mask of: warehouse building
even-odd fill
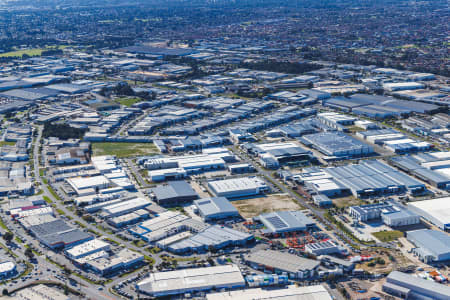
[[[417,256],[420,260],[426,263],[438,262],[450,260],[450,236],[443,232],[435,230],[427,229],[420,229],[422,230],[407,231],[407,239],[414,244],[417,248],[413,248],[413,254]]]
[[[143,222],[134,228],[129,229],[130,233],[139,237],[148,242],[152,243],[184,231],[189,231],[194,233],[202,231],[209,227],[209,225],[201,221],[193,219],[179,212],[166,211],[151,219]]]
[[[168,169],[164,169],[152,170],[148,171],[148,175],[150,180],[153,182],[159,182],[169,180],[178,180],[183,179],[187,177],[187,173],[185,169],[181,168],[170,168]]]
[[[414,152],[418,152],[430,150],[433,146],[433,144],[421,141],[414,140],[399,132],[393,129],[381,129],[379,130],[373,130],[358,132],[357,135],[372,143],[381,145],[395,153],[402,154]]]
[[[108,188],[110,184],[110,180],[102,175],[97,176],[73,178],[66,179],[67,183],[73,188],[77,195],[81,196],[85,195],[94,194],[96,189],[103,189]]]
[[[409,203],[408,207],[411,211],[416,213],[435,225],[441,229],[446,231],[450,230],[450,197],[444,197],[440,198],[420,201]]]
[[[227,198],[223,197],[214,197],[210,198],[205,198],[193,201],[196,208],[197,213],[206,221],[210,221],[235,217],[239,217],[239,213],[237,209],[233,206]]]
[[[356,139],[341,132],[324,132],[308,135],[302,136],[302,142],[304,141],[324,154],[328,156],[341,157],[356,157],[367,156],[373,153],[374,151],[372,147]]]
[[[213,289],[236,289],[245,287],[245,281],[237,265],[225,265],[219,266],[200,268],[179,270],[166,272],[160,272],[150,273],[149,277],[137,283],[136,290],[140,293],[155,297],[159,297],[184,294],[188,293],[205,292]]]
[[[323,112],[325,113],[321,113],[317,114],[317,119],[321,122],[332,128],[337,129],[335,130],[345,131],[345,128],[342,126],[348,126],[353,125],[357,118],[350,116],[333,112]]]
[[[64,292],[59,290],[59,289],[42,284],[30,286],[24,288],[17,291],[12,299],[15,300],[31,300],[29,299],[36,300],[71,300],[74,298],[69,295],[65,295]]]
[[[424,153],[416,155],[410,155],[393,157],[389,159],[390,163],[402,170],[417,177],[418,178],[440,189],[446,190],[450,189],[450,158],[446,156],[440,158],[435,156],[439,153],[445,154],[448,152],[433,152],[429,153]]]
[[[141,254],[131,250],[124,248],[115,254],[111,256],[107,255],[98,257],[93,259],[86,260],[84,265],[87,269],[91,270],[95,273],[103,276],[115,273],[121,270],[128,270],[133,268],[139,265],[144,263],[145,256]]]
[[[186,181],[171,181],[166,184],[157,186],[157,187],[150,189],[151,196],[158,204],[166,206],[173,206],[178,205],[182,203],[190,202],[199,198],[198,194],[193,189]]]
[[[293,175],[293,178],[297,183],[306,185],[304,186],[319,195],[324,195],[328,197],[331,197],[350,193],[348,188],[337,181],[329,173],[325,172],[325,169],[321,169],[317,167],[311,167],[307,168],[304,168],[301,173]]]
[[[222,226],[217,225],[213,225],[181,241],[174,243],[167,247],[168,251],[179,254],[183,254],[195,252],[198,253],[203,253],[212,249],[217,250],[228,247],[243,247],[254,241],[253,235]]]
[[[387,83],[383,84],[383,88],[388,91],[392,91],[409,90],[421,89],[425,88],[425,85],[421,83],[413,82],[398,82],[394,83]]]
[[[94,253],[102,251],[110,251],[110,244],[107,243],[102,240],[98,239],[92,239],[94,240],[87,241],[83,243],[66,250],[65,251],[66,255],[70,258],[75,260],[83,257],[88,256]]]
[[[234,178],[230,179],[218,180],[208,182],[208,187],[212,193],[218,197],[225,197],[229,199],[250,196],[258,195],[269,191],[269,187],[267,185],[265,181],[260,178],[256,177],[245,177],[241,178]]]
[[[376,160],[366,160],[368,161],[363,161],[358,164],[327,168],[323,170],[334,178],[333,179],[349,189],[355,197],[367,197],[379,195],[398,194],[408,191],[412,194],[418,194],[425,191],[425,185],[417,180],[401,172],[386,164]]]
[[[304,149],[297,144],[293,142],[284,142],[280,143],[254,144],[246,145],[245,149],[250,153],[258,156],[262,165],[267,168],[276,169],[282,164],[289,162],[298,161],[310,161],[313,157],[312,152]]]
[[[51,249],[69,248],[93,239],[91,235],[80,230],[75,228],[71,227],[62,220],[60,219],[49,222],[31,226],[29,230],[40,242]]]
[[[324,194],[316,194],[318,195],[313,195],[312,197],[314,204],[318,206],[319,207],[328,207],[332,205],[333,204],[331,199],[327,196]]]
[[[340,254],[344,252],[345,248],[340,247],[334,242],[330,240],[326,241],[320,242],[306,244],[305,247],[305,252],[310,253],[317,256],[322,255],[336,254]]]
[[[189,174],[214,170],[220,169],[224,169],[227,162],[232,162],[236,160],[235,156],[226,148],[210,148],[208,149],[204,149],[202,154],[179,156],[155,157],[145,157],[138,160],[139,164],[143,165],[146,169],[151,170],[169,169],[180,168],[185,170]]]
[[[263,233],[267,235],[287,233],[288,232],[305,231],[314,227],[315,226],[315,222],[300,211],[278,211],[259,215],[259,216],[254,218],[254,221],[263,223],[266,229],[263,229]]]
[[[450,287],[414,276],[397,271],[393,271],[388,275],[385,283],[384,283],[382,288],[384,292],[393,295],[402,299],[433,299],[446,300],[450,299]]]
[[[145,208],[147,206],[151,205],[151,201],[147,199],[143,198],[136,198],[124,201],[123,201],[103,207],[101,215],[106,218],[111,218],[131,213],[132,212]]]
[[[277,300],[288,299],[305,300],[309,299],[320,300],[329,300],[333,299],[325,288],[321,285],[298,287],[294,285],[291,285],[286,288],[280,289],[272,289],[268,290],[259,288],[255,288],[225,292],[206,294],[206,300],[232,300],[236,299],[243,300],[252,300],[256,299],[261,300]]]
[[[314,260],[308,259],[292,254],[271,250],[259,250],[259,251],[250,253],[244,255],[244,261],[252,267],[252,268],[265,271],[269,271],[273,273],[280,274],[286,272],[291,279],[307,279],[315,275],[320,263]]]

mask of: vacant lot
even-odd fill
[[[251,218],[258,215],[262,213],[266,213],[276,211],[298,210],[303,208],[288,195],[284,194],[273,194],[262,197],[252,198],[243,200],[233,201],[232,204],[237,208],[243,218]]]
[[[150,155],[154,155],[159,154],[159,152],[153,143],[92,143],[92,150],[94,156],[107,155],[114,155],[119,158],[135,156]]]
[[[376,238],[382,242],[387,242],[392,241],[401,237],[403,237],[403,233],[400,231],[394,230],[392,231],[383,231],[372,233]]]
[[[351,206],[360,205],[365,203],[362,200],[358,199],[353,196],[347,196],[349,197],[344,197],[333,199],[332,200],[333,204],[337,207],[339,208],[343,208]]]
[[[116,102],[120,103],[120,104],[125,106],[130,107],[134,104],[142,101],[142,99],[134,97],[123,97],[115,99]]]

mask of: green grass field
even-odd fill
[[[160,154],[154,143],[114,143],[100,142],[98,143],[92,143],[92,150],[94,156],[107,155],[114,155],[119,158],[129,157],[133,156],[152,155]]]
[[[37,48],[21,50],[14,51],[2,53],[0,53],[0,57],[21,57],[25,54],[31,57],[34,56],[41,56],[43,51],[51,49],[53,49],[56,47],[48,47],[44,48]],[[62,45],[57,47],[59,49],[63,49],[67,47]]]
[[[116,102],[120,103],[120,104],[125,106],[130,107],[134,104],[143,101],[139,98],[129,97],[123,97],[115,99],[116,101]]]
[[[395,230],[391,231],[383,231],[372,233],[372,235],[382,242],[387,242],[395,240],[401,237],[403,237],[403,232]]]
[[[3,146],[13,146],[17,143],[16,142],[0,141],[0,147]]]

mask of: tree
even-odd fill
[[[26,248],[26,249],[24,253],[26,257],[27,256],[29,259],[30,260],[34,258],[34,254],[31,248],[30,247]]]
[[[13,233],[9,232],[7,232],[3,235],[3,239],[8,243],[10,243],[12,240],[14,236]]]

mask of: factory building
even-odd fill
[[[314,204],[318,206],[319,207],[327,207],[332,205],[333,204],[331,199],[324,194],[316,194],[318,195],[313,195],[312,197]]]
[[[176,169],[184,169],[189,174],[215,170],[225,168],[227,162],[232,162],[236,160],[235,156],[227,149],[223,148],[210,148],[208,149],[204,149],[202,154],[179,156],[171,156],[154,158],[152,157],[145,157],[138,160],[138,163],[142,165],[149,170]]]
[[[304,168],[301,173],[293,175],[293,179],[299,184],[303,184],[309,189],[319,195],[324,195],[328,197],[338,196],[345,193],[349,193],[349,189],[335,180],[334,180],[333,176],[324,171],[326,169],[321,169],[317,167],[311,167],[307,168]]]
[[[412,211],[416,213],[435,225],[441,229],[446,231],[450,230],[450,197],[445,197],[441,198],[433,199],[414,202],[408,204],[408,208]]]
[[[185,169],[181,168],[170,168],[168,169],[164,169],[152,170],[148,171],[148,175],[150,180],[153,182],[159,182],[169,180],[178,180],[183,179],[187,177],[187,173]]]
[[[396,83],[387,83],[383,84],[383,88],[388,91],[393,92],[393,91],[410,90],[421,89],[425,88],[425,85],[421,83],[413,82],[398,82]]]
[[[180,270],[165,272],[160,272],[150,273],[149,277],[137,283],[136,288],[140,293],[155,297],[159,297],[206,291],[213,289],[236,289],[245,287],[245,281],[237,265],[224,265],[220,266]]]
[[[239,213],[237,209],[233,206],[227,198],[223,197],[214,197],[210,198],[207,198],[196,200],[193,202],[199,215],[206,221],[210,221],[229,218],[238,217]]]
[[[376,160],[367,160],[357,164],[335,167],[325,168],[324,171],[334,178],[333,179],[349,189],[355,197],[368,197],[378,195],[398,194],[407,190],[412,194],[417,194],[422,193],[425,189],[425,185],[417,180],[401,172],[386,164]]]
[[[102,240],[98,239],[92,239],[94,240],[87,241],[83,243],[66,250],[65,251],[66,255],[71,259],[75,259],[73,260],[79,259],[83,257],[88,256],[94,253],[102,251],[110,251],[110,244],[107,243]]]
[[[171,181],[166,184],[157,186],[157,187],[151,189],[150,192],[151,196],[158,204],[166,206],[174,206],[183,203],[190,202],[194,200],[199,198],[197,193],[193,189],[186,181]]]
[[[343,127],[353,125],[357,118],[350,116],[337,113],[333,112],[323,112],[325,113],[321,113],[317,114],[317,119],[328,126],[337,130],[343,131],[347,130]]]
[[[218,180],[208,182],[208,187],[213,194],[219,197],[225,197],[230,199],[248,196],[258,195],[269,191],[269,188],[265,182],[265,181],[260,178],[256,177],[245,177],[241,178],[234,178],[230,179]]]
[[[29,231],[43,244],[51,249],[69,248],[93,239],[91,235],[80,230],[75,228],[73,228],[60,219],[56,219],[49,222],[42,223],[35,225],[29,226]]]
[[[374,151],[372,147],[356,139],[341,132],[324,132],[308,135],[302,136],[302,142],[310,145],[324,154],[328,156],[339,157],[356,157],[367,156],[373,153]]]
[[[105,218],[111,218],[127,214],[144,208],[147,206],[151,205],[151,201],[147,199],[143,198],[135,198],[129,200],[123,201],[103,207],[101,215]]]
[[[266,229],[263,229],[263,233],[267,235],[287,233],[288,232],[305,231],[314,227],[315,226],[315,222],[300,211],[278,211],[259,215],[259,216],[254,218],[254,221],[263,223]]]
[[[145,259],[144,255],[128,249],[124,248],[115,254],[111,256],[102,256],[92,259],[86,260],[85,264],[85,268],[91,270],[95,273],[103,276],[115,273],[121,270],[128,270],[133,268],[137,265],[143,264]]]
[[[243,247],[254,241],[253,235],[235,230],[227,227],[217,225],[213,225],[185,239],[172,244],[167,247],[168,251],[179,254],[183,254],[195,252],[196,253],[203,253],[212,249],[217,250],[228,247]]]
[[[378,130],[373,130],[358,132],[356,135],[372,143],[382,145],[387,149],[395,153],[402,154],[416,152],[421,152],[429,150],[433,148],[433,144],[421,141],[414,140],[395,130],[391,129],[382,129]]]
[[[386,281],[383,285],[382,290],[387,293],[402,299],[439,299],[446,300],[450,299],[450,287],[437,283],[397,271],[392,271],[387,277]]]
[[[417,247],[413,249],[413,254],[417,256],[420,260],[426,263],[438,262],[450,260],[450,236],[446,233],[440,231],[428,229],[420,229],[422,230],[407,231],[407,239]]]
[[[257,300],[290,299],[305,300],[309,299],[322,300],[331,300],[333,299],[326,289],[321,285],[298,287],[294,285],[290,285],[288,288],[278,289],[272,289],[268,290],[259,288],[248,289],[216,293],[211,293],[206,295],[206,300],[232,300],[236,299],[243,300],[250,300],[259,299]]]
[[[450,189],[450,152],[431,152],[429,153],[423,153],[415,155],[399,156],[390,158],[389,162],[402,170],[417,177],[418,178],[440,189],[446,190]]]
[[[295,279],[307,279],[314,276],[319,266],[319,262],[292,254],[271,250],[259,250],[259,251],[250,253],[244,255],[244,261],[253,268],[278,274],[287,273],[290,278]]]
[[[322,242],[310,243],[305,245],[305,252],[310,253],[317,256],[322,255],[337,254],[341,254],[345,249],[338,246],[337,244],[330,240]]]
[[[288,162],[299,161],[310,161],[313,157],[312,152],[304,149],[297,144],[293,142],[283,142],[281,143],[253,144],[246,145],[245,149],[250,153],[258,156],[261,163],[264,167],[272,169],[277,169],[280,165]]]
[[[77,195],[82,196],[91,194],[95,194],[96,189],[104,189],[110,187],[110,180],[102,175],[97,176],[73,178],[66,179],[67,183],[73,188]]]

